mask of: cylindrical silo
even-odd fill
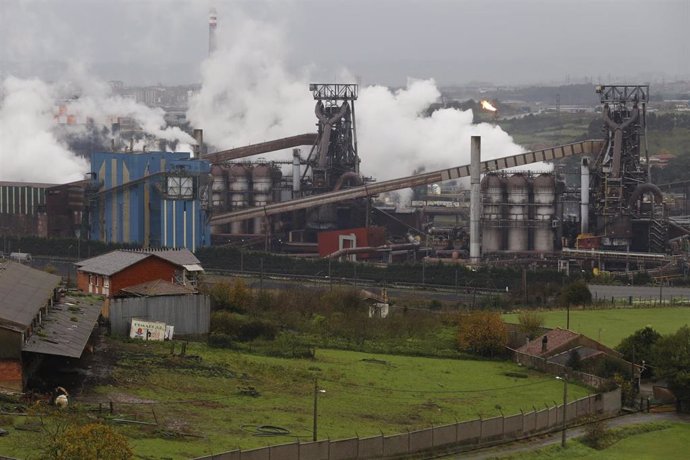
[[[507,251],[520,252],[528,250],[528,239],[529,235],[528,230],[529,182],[527,177],[523,174],[515,174],[507,179],[507,190],[508,216],[509,225]]]
[[[251,172],[247,167],[241,164],[235,164],[230,168],[229,175],[230,205],[232,210],[238,210],[247,207],[248,203],[249,183],[249,179]],[[246,233],[245,226],[245,221],[231,222],[231,233],[236,234]]]
[[[256,207],[265,206],[271,201],[272,185],[272,169],[270,165],[266,164],[258,164],[253,169],[252,175],[253,187],[253,205]],[[264,223],[265,217],[258,217],[254,219],[254,233],[256,234],[265,233],[266,231]]]
[[[482,252],[487,253],[501,251],[503,248],[503,234],[502,223],[504,206],[505,182],[504,178],[496,174],[487,174],[481,182],[481,186],[483,202],[482,211]]]
[[[535,178],[533,182],[533,192],[535,213],[534,216],[535,221],[534,234],[534,250],[540,252],[552,252],[554,248],[554,237],[552,223],[554,214],[555,196],[555,177],[551,174],[542,174]]]

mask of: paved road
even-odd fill
[[[657,300],[661,297],[664,301],[669,301],[672,299],[684,298],[686,299],[690,298],[690,288],[683,287],[649,286],[622,286],[600,285],[590,284],[589,287],[593,297],[597,299],[606,299],[610,300],[612,296],[617,299],[628,299],[631,295],[635,300],[636,298]]]
[[[475,460],[499,458],[550,446],[560,444],[561,440],[561,432],[557,432],[545,436],[541,435],[525,441],[517,441],[499,446],[476,450],[437,458],[447,459],[468,459]],[[690,415],[685,415],[673,413],[639,413],[635,414],[627,415],[608,420],[608,427],[616,427],[635,424],[661,421],[682,422],[690,423]],[[581,426],[567,431],[567,439],[571,439],[583,436],[584,430]]]

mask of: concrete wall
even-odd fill
[[[164,322],[175,327],[174,335],[192,335],[209,333],[210,324],[210,298],[205,295],[186,295],[184,296],[171,296],[112,299],[109,308],[109,314],[112,335],[128,336],[131,319],[136,318]]]
[[[196,460],[268,460],[272,459],[291,460],[346,460],[384,458],[395,458],[405,455],[432,451],[437,448],[484,446],[522,438],[531,434],[556,430],[562,426],[563,406],[560,405],[508,416],[462,422],[394,435],[363,438],[355,438],[333,441],[321,441],[313,443],[295,443],[245,451],[235,451],[208,457],[201,457]],[[568,403],[566,410],[567,420],[571,421],[578,417],[593,414],[615,414],[621,410],[621,395],[620,388],[607,393],[592,395]]]
[[[565,366],[548,360],[549,359],[530,355],[513,350],[514,361],[526,367],[539,370],[543,372],[558,376],[562,375],[565,371]],[[594,375],[578,371],[570,370],[569,377],[593,388],[600,388],[607,383],[607,379]]]

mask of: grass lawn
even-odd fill
[[[622,339],[630,335],[635,331],[649,325],[662,334],[672,333],[685,324],[690,324],[690,308],[684,307],[674,308],[624,309],[582,310],[570,310],[570,329],[592,338],[612,347],[618,345]],[[566,328],[566,310],[541,312],[545,319],[545,326],[553,328],[557,327]],[[502,316],[507,323],[518,323],[518,314],[507,314]]]
[[[520,368],[513,363],[408,357],[319,349],[314,360],[273,358],[210,348],[203,344],[190,343],[187,353],[202,359],[170,357],[168,344],[117,342],[111,344],[118,357],[110,385],[102,385],[74,399],[73,409],[83,412],[97,401],[115,400],[116,417],[151,422],[158,420],[158,426],[117,425],[119,430],[128,436],[139,458],[186,458],[225,451],[238,447],[247,448],[311,439],[314,377],[318,377],[319,387],[326,391],[319,396],[319,437],[332,439],[402,432],[415,428],[499,414],[499,408],[507,415],[554,403],[562,398],[562,384],[552,377]],[[10,429],[10,436],[0,438],[0,453],[25,457],[33,453],[35,434]],[[276,425],[290,430],[290,436],[274,437],[254,437],[253,429],[259,425]],[[571,398],[586,396],[587,389],[572,384]],[[253,390],[257,392],[256,396],[247,395]]]
[[[680,423],[674,423],[665,428],[660,430],[629,436],[602,450],[597,450],[589,447],[578,441],[569,441],[565,450],[560,445],[542,449],[518,455],[500,458],[507,459],[533,460],[550,459],[570,459],[574,458],[583,459],[625,460],[632,459],[648,460],[665,459],[676,459],[687,458],[690,444],[690,424]]]

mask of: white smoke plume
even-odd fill
[[[71,67],[62,84],[62,91],[67,95],[71,92],[77,93],[77,97],[67,102],[67,111],[81,119],[91,118],[95,123],[108,126],[110,122],[118,117],[130,117],[137,121],[145,133],[156,138],[174,142],[196,143],[192,137],[177,127],[167,127],[164,118],[164,110],[159,108],[151,108],[132,99],[114,95],[110,86],[87,72],[83,65],[76,64]]]
[[[385,87],[373,86],[362,88],[357,106],[357,123],[359,134],[359,152],[362,159],[362,170],[381,179],[389,179],[411,175],[414,169],[421,167],[428,171],[468,164],[470,156],[470,137],[477,135],[482,136],[482,161],[517,154],[524,150],[500,127],[485,123],[473,124],[473,114],[471,110],[463,111],[450,108],[437,110],[427,117],[424,113],[432,103],[437,102],[441,95],[433,80],[410,80],[405,88],[393,91]]]
[[[62,183],[81,179],[88,168],[88,162],[83,158],[75,156],[53,133],[53,112],[55,97],[54,88],[38,79],[20,79],[8,76],[3,82],[3,99],[0,105],[0,180],[43,182],[48,183]]]
[[[315,132],[314,102],[308,89],[310,74],[306,69],[297,75],[285,69],[286,53],[284,34],[273,25],[249,20],[244,20],[226,30],[218,29],[218,50],[204,62],[202,69],[202,89],[191,100],[187,116],[193,126],[203,128],[205,139],[218,149],[225,149],[308,132]],[[359,154],[362,160],[361,171],[382,180],[411,175],[414,169],[422,167],[430,171],[469,163],[470,136],[482,135],[482,158],[487,159],[512,155],[523,151],[503,129],[487,123],[473,124],[473,112],[441,108],[428,117],[424,113],[441,95],[433,80],[409,80],[407,87],[394,91],[382,86],[361,87],[356,107]],[[354,78],[341,77],[337,81],[352,82]]]
[[[89,168],[87,160],[74,154],[56,133],[57,125],[54,120],[56,108],[62,104],[68,113],[81,122],[90,119],[99,125],[109,128],[112,121],[119,117],[130,117],[136,120],[146,134],[155,138],[180,143],[177,148],[189,148],[195,142],[193,138],[176,127],[166,127],[163,110],[150,108],[133,100],[113,95],[109,85],[91,76],[87,77],[84,69],[76,65],[66,76],[57,83],[50,84],[37,79],[21,79],[10,76],[3,81],[3,92],[0,107],[0,180],[63,183],[81,179]],[[83,128],[83,136],[89,135]]]
[[[190,101],[187,118],[193,126],[203,128],[205,140],[218,149],[226,149],[297,134],[315,131],[314,103],[308,89],[308,73],[297,77],[286,70],[284,59],[286,53],[284,36],[272,25],[244,18],[231,23],[221,21],[217,31],[217,51],[202,63],[202,88]]]

